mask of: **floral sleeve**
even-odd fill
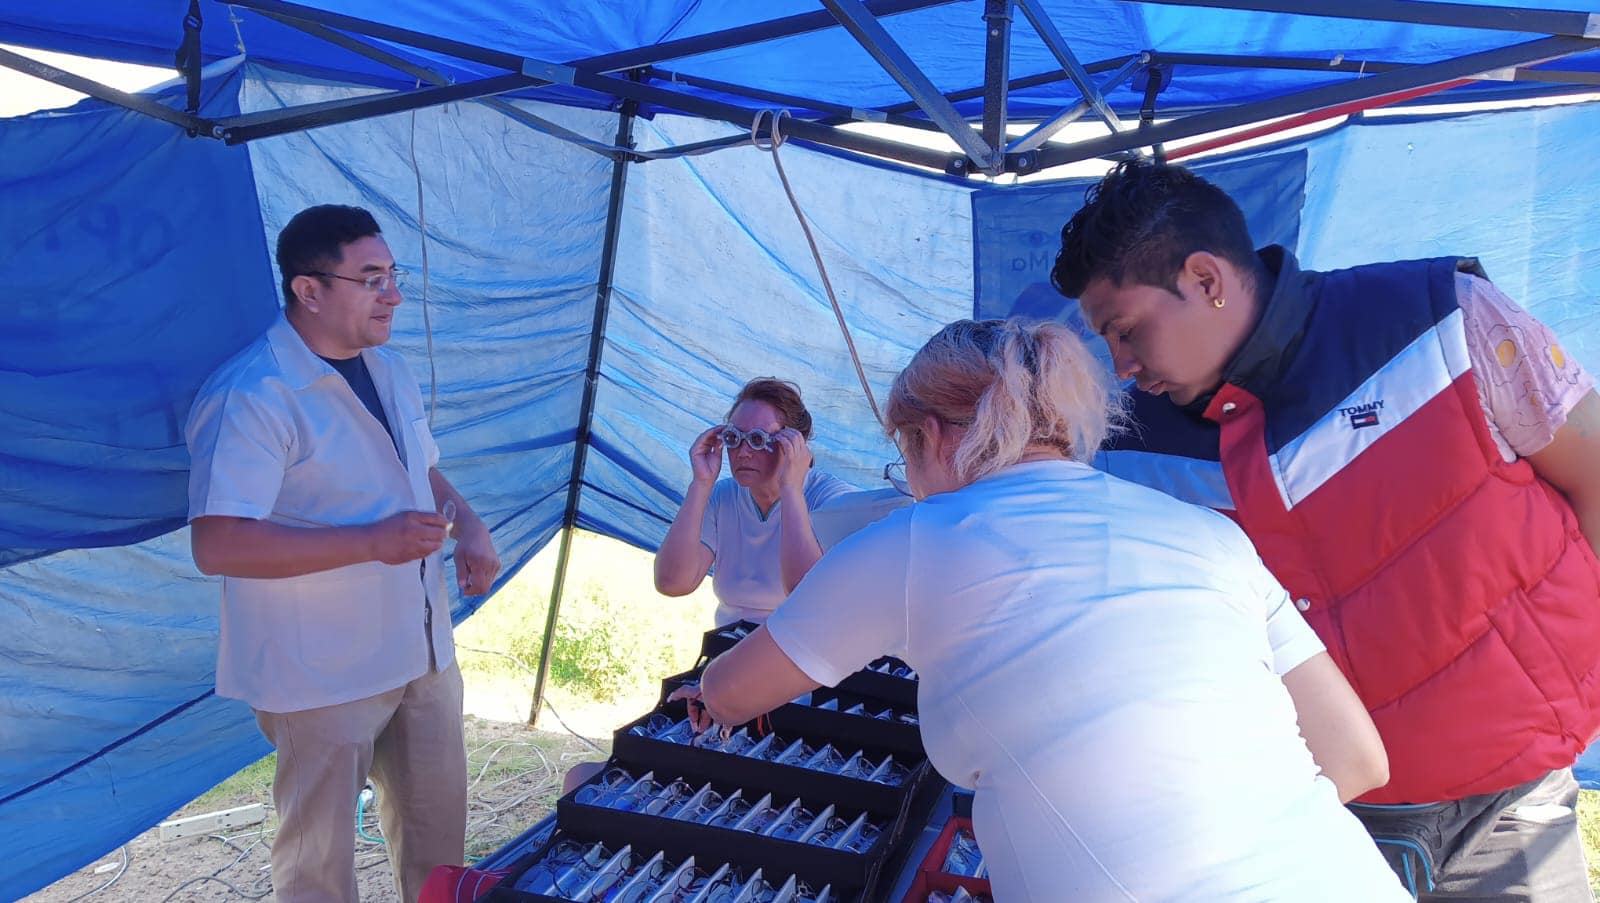
[[[1469,353],[1477,378],[1480,400],[1496,443],[1506,461],[1534,454],[1547,447],[1577,402],[1596,386],[1593,377],[1568,354],[1552,332],[1487,280],[1466,274],[1457,274],[1457,295],[1463,315]]]

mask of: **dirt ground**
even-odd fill
[[[271,807],[270,770],[263,767],[248,777],[245,773],[171,816],[178,818],[259,802],[267,806],[266,822],[226,834],[162,841],[154,828],[97,862],[24,899],[24,903],[69,903],[82,899],[170,903],[269,899],[271,890],[270,845],[278,823]],[[565,769],[582,760],[598,758],[596,752],[550,718],[542,720],[539,728],[467,715],[465,723],[470,785],[467,850],[470,859],[489,854],[523,831],[553,807]],[[356,864],[361,898],[365,903],[392,903],[398,899],[383,845],[358,839]],[[363,824],[368,835],[378,835],[374,810],[369,809]],[[597,730],[593,742],[608,748],[609,735]]]

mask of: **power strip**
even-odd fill
[[[244,806],[162,822],[159,826],[159,840],[166,841],[187,837],[217,834],[229,829],[257,824],[265,820],[265,807],[258,802]]]

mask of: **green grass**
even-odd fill
[[[185,808],[200,812],[204,812],[253,801],[270,801],[276,763],[276,754],[272,753],[247,766],[196,799]]]
[[[1600,896],[1600,791],[1580,791],[1577,813],[1580,833],[1582,837],[1590,885]]]
[[[558,698],[587,703],[626,703],[647,708],[658,694],[661,678],[693,667],[703,632],[711,626],[712,599],[708,580],[693,596],[676,599],[659,596],[652,586],[649,554],[604,537],[580,532],[575,536],[565,592],[554,639],[548,681]],[[464,674],[519,677],[532,686],[531,669],[537,666],[543,640],[558,542],[554,543],[456,632]],[[478,653],[475,648],[505,655]]]

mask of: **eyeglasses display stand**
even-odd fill
[[[705,663],[755,629],[743,622],[707,632],[698,668],[665,679],[659,705],[615,731],[611,758],[596,775],[561,799],[547,834],[529,838],[514,858],[496,855],[496,863],[510,873],[480,900],[490,903],[545,903],[562,900],[595,903],[876,903],[887,898],[945,784],[927,761],[918,729],[915,672],[894,659],[882,659],[833,688],[821,689],[745,725],[696,734],[683,701],[665,702],[672,689],[697,679]]]

